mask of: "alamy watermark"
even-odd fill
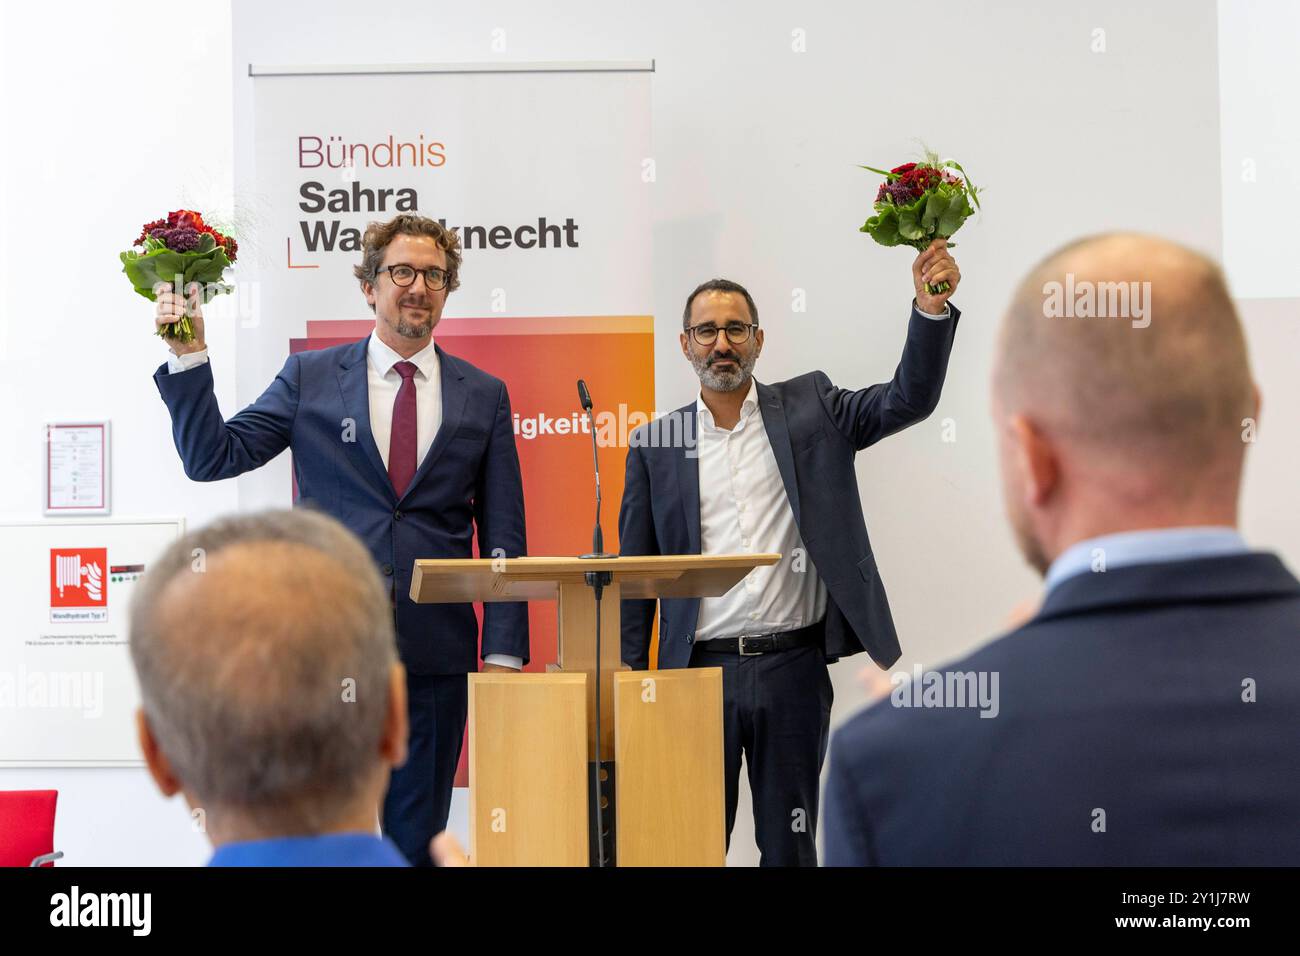
[[[905,671],[897,671],[890,675],[890,683],[894,685],[890,698],[892,706],[902,708],[965,708],[978,709],[980,718],[995,718],[1000,711],[999,688],[999,671],[926,671],[917,663],[910,674]]]
[[[593,416],[597,445],[601,447],[648,447],[681,448],[689,458],[698,457],[696,415],[679,410],[653,415],[630,409],[626,403],[620,403],[616,411],[603,410]],[[526,441],[557,435],[591,435],[592,426],[585,415],[579,411],[560,416],[540,412],[536,415],[526,416],[516,412],[513,417],[513,431],[517,438]]]
[[[100,671],[30,671],[21,666],[17,671],[0,671],[0,710],[29,709],[80,710],[84,719],[100,719],[104,712],[104,673]]]
[[[1151,281],[1107,282],[1094,282],[1090,280],[1076,280],[1074,273],[1066,273],[1064,284],[1053,279],[1042,286],[1044,298],[1043,312],[1046,318],[1117,318],[1130,319],[1133,328],[1147,328],[1151,323]]]

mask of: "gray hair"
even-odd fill
[[[142,578],[130,608],[130,649],[150,730],[182,786],[206,807],[246,813],[264,822],[291,824],[295,832],[309,832],[328,821],[360,793],[378,770],[380,742],[388,713],[392,669],[397,659],[392,602],[366,547],[337,521],[320,513],[298,509],[224,517],[173,542]]]

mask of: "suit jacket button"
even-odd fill
[[[390,563],[386,563],[382,565],[382,573],[386,576],[391,576],[393,573],[393,567]]]
[[[400,521],[403,517],[403,512],[400,510],[396,510],[394,513],[394,520]]]
[[[694,640],[694,634],[689,632],[686,636],[686,642],[689,644],[693,644]]]

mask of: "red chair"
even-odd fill
[[[62,857],[64,853],[53,850],[55,815],[58,791],[54,790],[35,791],[0,791],[0,867],[53,866],[53,861]]]

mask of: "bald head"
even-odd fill
[[[264,830],[306,834],[326,825],[388,770],[380,758],[396,654],[391,603],[367,550],[333,518],[302,510],[230,517],[188,535],[172,545],[145,576],[132,604],[131,651],[139,679],[145,719],[182,788],[206,809],[255,818]]]
[[[1220,269],[1210,259],[1165,239],[1135,234],[1108,234],[1083,239],[1058,250],[1034,268],[1018,289],[1002,325],[995,366],[994,399],[1005,414],[1022,413],[1060,443],[1089,456],[1112,472],[1124,465],[1160,479],[1168,491],[1190,490],[1212,462],[1221,480],[1223,466],[1241,468],[1243,419],[1254,414],[1254,393],[1243,331]]]
[[[1243,331],[1219,267],[1206,257],[1162,238],[1131,234],[1109,234],[1082,239],[1055,252],[1033,268],[1016,293],[1002,323],[994,365],[993,400],[1004,502],[1020,548],[1031,565],[1043,573],[1064,549],[1077,542],[1109,533],[1174,527],[1235,525],[1248,420],[1257,415],[1257,396],[1250,373]]]

